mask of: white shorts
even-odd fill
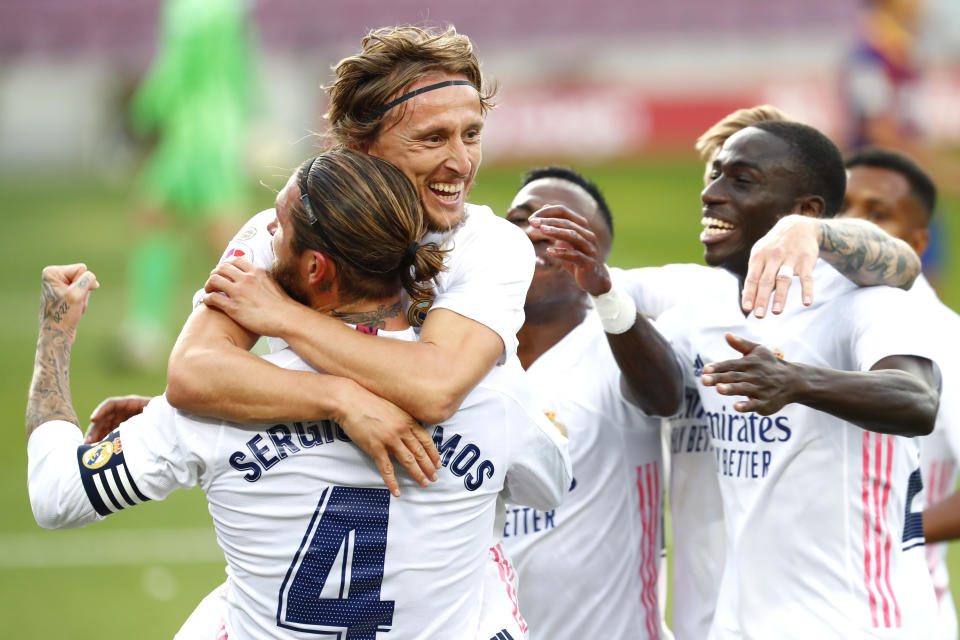
[[[228,640],[228,634],[225,626],[226,598],[227,583],[225,582],[216,588],[202,600],[188,618],[174,637],[174,640]]]

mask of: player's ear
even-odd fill
[[[819,218],[824,215],[826,208],[824,199],[820,196],[803,196],[796,201],[793,212],[794,213],[810,217]]]
[[[326,254],[322,252],[312,250],[304,251],[304,256],[303,271],[310,286],[315,286],[324,282],[332,282],[336,272],[336,266],[332,259]]]

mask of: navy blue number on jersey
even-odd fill
[[[902,542],[902,549],[906,550],[918,546],[923,546],[925,541],[923,530],[922,510],[913,510],[913,502],[923,488],[922,478],[920,469],[915,469],[909,477],[905,505],[905,512]]]
[[[392,624],[394,601],[379,599],[384,569],[390,501],[388,489],[359,488],[334,486],[324,490],[312,519],[280,589],[277,622],[279,627],[317,633],[329,633],[346,628],[345,640],[375,640],[377,631],[386,632]]]

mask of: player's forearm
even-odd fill
[[[794,401],[830,414],[874,432],[906,436],[927,435],[932,431],[939,403],[939,395],[929,383],[910,373],[896,369],[877,369],[867,372],[840,371],[822,367],[794,364],[797,369],[796,382],[789,392]]]
[[[629,330],[620,334],[607,334],[607,339],[621,372],[621,384],[625,397],[649,415],[668,416],[677,412],[682,398],[683,388],[682,372],[670,344],[642,314],[637,314],[637,320]]]
[[[29,392],[26,413],[26,436],[28,440],[33,432],[39,425],[52,420],[62,420],[80,425],[71,402],[69,369],[72,344],[70,337],[61,329],[42,319],[36,353],[34,370]]]
[[[960,491],[953,493],[938,503],[927,507],[923,512],[923,521],[924,535],[928,543],[942,542],[960,539]]]
[[[851,281],[861,286],[885,285],[909,289],[921,271],[920,259],[907,243],[890,235],[875,225],[865,220],[849,219],[819,219],[818,241],[820,248],[820,257],[830,264]]]
[[[424,423],[433,424],[447,419],[455,412],[469,392],[495,364],[503,348],[502,342],[491,330],[459,316],[453,322],[466,322],[477,326],[483,335],[478,340],[469,340],[469,334],[428,328],[431,318],[438,313],[447,320],[457,315],[442,309],[431,313],[418,342],[376,339],[351,329],[339,321],[306,309],[284,328],[282,336],[301,357],[314,366],[355,381],[373,393],[393,403]],[[439,342],[434,336],[442,334]]]
[[[243,349],[221,343],[210,347],[193,349],[179,359],[175,375],[168,375],[167,399],[176,408],[198,415],[214,417],[245,423],[258,423],[278,421],[338,419],[344,402],[343,396],[350,381],[335,376],[283,369]],[[185,395],[174,390],[183,388],[191,389]]]

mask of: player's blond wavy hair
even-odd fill
[[[704,161],[710,160],[728,138],[738,131],[761,122],[771,121],[796,122],[796,119],[778,108],[768,104],[739,109],[729,114],[713,125],[698,138],[695,144],[695,148]]]
[[[430,289],[430,282],[445,268],[443,262],[446,252],[433,243],[418,244],[428,229],[428,219],[416,190],[407,177],[392,164],[380,158],[338,147],[305,162],[297,172],[298,184],[307,186],[310,216],[299,198],[291,209],[293,235],[291,246],[296,255],[310,249],[327,254],[335,263],[340,303],[387,298],[396,294],[402,285],[411,296],[421,295]]]
[[[464,75],[478,91],[483,115],[494,106],[492,100],[497,88],[484,86],[480,65],[469,38],[450,25],[444,30],[411,26],[396,26],[372,30],[363,38],[361,52],[343,59],[335,67],[336,80],[326,88],[331,103],[326,116],[330,127],[329,132],[335,143],[347,147],[360,148],[370,144],[377,138],[384,121],[394,110],[379,115],[379,110],[391,100],[404,92],[412,83],[432,73],[442,72]],[[397,110],[404,109],[406,105],[398,105]]]

